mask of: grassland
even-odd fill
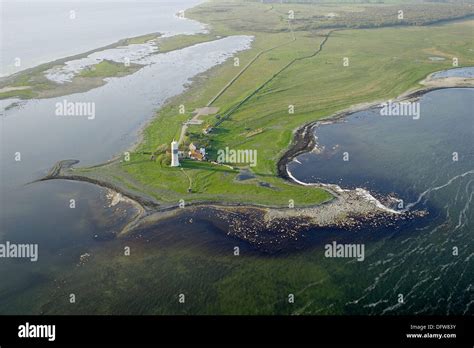
[[[102,77],[119,76],[127,73],[127,70],[124,64],[118,63],[111,61],[105,60],[101,62],[86,69],[82,70],[79,74],[80,77]]]
[[[200,43],[207,42],[219,38],[211,34],[204,34],[186,35],[182,34],[184,35],[179,35],[171,37],[164,38],[159,41],[159,52],[164,53],[180,49],[194,45]]]
[[[420,25],[432,24],[449,19],[464,18],[474,15],[473,1],[442,3],[426,2],[413,0],[403,1],[404,0],[382,1],[378,3],[370,3],[362,1],[345,1],[341,0],[325,1],[297,1],[280,3],[276,1],[263,4],[259,1],[228,0],[226,1],[210,1],[191,10],[200,19],[205,20],[215,28],[225,31],[242,31],[249,30],[267,32],[277,32],[286,30],[285,19],[287,19],[290,11],[294,14],[293,24],[296,30],[309,30],[333,28],[371,28],[393,26]],[[403,16],[399,18],[399,11],[403,11]]]
[[[427,26],[402,26],[371,29],[318,30],[306,29],[307,25],[292,25],[295,29],[291,32],[281,13],[285,13],[289,5],[232,2],[209,2],[187,12],[187,16],[211,25],[213,35],[253,35],[255,39],[251,49],[239,54],[240,66],[236,67],[229,61],[211,70],[183,94],[175,98],[162,108],[143,132],[143,140],[132,153],[130,161],[124,161],[101,167],[78,169],[76,173],[116,183],[136,192],[141,192],[161,202],[173,203],[181,199],[192,202],[229,202],[284,206],[292,199],[296,206],[312,205],[328,200],[331,196],[321,189],[302,187],[278,178],[276,164],[291,142],[294,130],[305,123],[328,117],[332,114],[356,104],[393,98],[408,90],[420,88],[418,82],[432,72],[452,67],[452,57],[457,57],[461,66],[473,65],[474,61],[470,44],[474,21],[470,20]],[[256,59],[212,105],[219,108],[219,119],[214,115],[200,117],[208,124],[217,126],[211,134],[203,135],[201,126],[190,126],[183,147],[191,141],[205,144],[210,158],[215,159],[217,150],[227,147],[235,149],[255,149],[258,153],[257,166],[246,168],[256,175],[254,179],[242,181],[236,180],[240,167],[233,170],[207,163],[184,161],[181,168],[169,168],[167,154],[160,154],[156,160],[151,162],[149,153],[167,146],[174,139],[178,139],[182,123],[192,117],[192,111],[207,104],[246,64]],[[313,12],[322,11],[318,6],[291,4],[297,15],[311,8]],[[445,61],[430,61],[429,56],[445,57]],[[187,114],[179,114],[178,105],[185,105]],[[294,105],[295,113],[289,115],[288,106]],[[349,58],[349,66],[343,66],[344,57]],[[189,182],[191,178],[191,192],[188,192]]]

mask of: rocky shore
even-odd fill
[[[278,175],[283,178],[290,180],[287,170],[287,164],[299,155],[303,153],[308,152],[314,149],[316,145],[314,134],[314,129],[322,125],[337,122],[357,112],[372,108],[376,108],[387,100],[378,100],[373,102],[357,104],[336,113],[322,120],[313,121],[298,128],[293,132],[293,140],[289,147],[277,163]],[[436,90],[450,88],[474,88],[474,78],[455,77],[435,78],[431,74],[419,83],[424,87],[414,90],[407,91],[395,99],[396,102],[412,101],[417,99],[425,94]]]
[[[160,223],[172,219],[192,223],[198,220],[208,221],[231,237],[246,241],[255,249],[270,254],[301,249],[308,245],[308,240],[317,235],[319,231],[355,232],[365,230],[373,230],[387,228],[395,228],[399,222],[408,222],[418,217],[424,216],[425,212],[409,212],[402,214],[395,214],[374,209],[374,205],[367,202],[363,203],[357,195],[350,191],[343,199],[311,208],[295,209],[280,209],[248,207],[236,207],[217,205],[202,205],[153,213],[140,220],[132,229],[138,234],[149,229],[159,228]]]
[[[277,163],[279,176],[285,179],[299,184],[323,188],[331,192],[334,197],[331,201],[313,207],[297,208],[283,208],[268,206],[256,206],[245,204],[214,202],[192,202],[181,208],[176,205],[163,204],[145,193],[135,194],[125,187],[96,179],[83,174],[74,173],[71,167],[79,162],[74,160],[59,161],[46,176],[38,181],[61,179],[89,182],[119,193],[136,204],[139,212],[118,235],[123,236],[184,214],[209,220],[231,236],[244,240],[257,249],[272,253],[291,247],[299,247],[307,235],[318,229],[338,229],[346,231],[355,231],[367,228],[389,227],[397,225],[401,221],[407,221],[428,214],[423,211],[395,211],[385,206],[364,189],[345,190],[335,185],[329,185],[321,183],[309,184],[299,182],[287,171],[287,164],[300,154],[313,150],[316,145],[313,129],[324,123],[335,122],[358,111],[379,106],[383,101],[360,104],[332,115],[329,119],[309,123],[295,130],[293,143]],[[456,87],[474,87],[473,79],[457,79],[450,78],[444,79],[448,86],[435,82],[428,78],[422,82],[426,86],[414,91],[410,91],[400,96],[396,101],[413,100],[428,92],[438,89]]]
[[[316,206],[301,208],[286,208],[266,206],[251,206],[247,204],[212,202],[190,202],[182,209],[177,205],[164,204],[145,194],[138,194],[130,192],[127,188],[107,182],[88,177],[83,174],[74,174],[70,167],[78,162],[71,160],[59,161],[45,177],[37,181],[55,180],[60,179],[88,182],[108,189],[117,192],[134,205],[138,212],[136,216],[116,235],[125,236],[168,220],[177,218],[183,215],[187,217],[194,217],[208,220],[217,225],[230,236],[244,240],[257,249],[267,252],[275,252],[291,247],[298,247],[302,243],[309,232],[319,228],[335,228],[347,230],[357,230],[367,227],[393,226],[398,220],[411,219],[421,214],[408,212],[402,213],[391,211],[367,196],[367,192],[359,190],[338,190],[330,186],[324,187],[333,193],[334,197],[331,201]]]

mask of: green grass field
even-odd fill
[[[163,38],[158,42],[159,48],[159,53],[165,53],[171,51],[180,49],[191,46],[196,44],[213,40],[217,39],[215,35],[209,34],[198,34],[194,35],[180,35],[169,37]]]
[[[294,37],[282,19],[280,12],[287,10],[284,4],[279,12],[277,7],[256,3],[243,6],[239,1],[226,4],[210,2],[187,12],[188,16],[212,25],[214,35],[249,34],[255,37],[252,48],[239,54],[240,66],[236,68],[230,60],[206,73],[203,81],[195,84],[185,93],[175,98],[162,108],[144,132],[144,139],[128,162],[86,171],[90,174],[125,183],[127,187],[143,192],[163,202],[175,202],[182,198],[188,201],[216,201],[285,206],[291,198],[297,206],[318,204],[331,198],[324,190],[291,184],[277,177],[276,163],[291,142],[293,130],[308,122],[328,117],[332,114],[355,104],[393,98],[410,89],[419,87],[418,82],[432,72],[449,68],[453,57],[458,57],[461,67],[474,64],[471,46],[474,21],[470,20],[427,26],[404,26],[370,29],[347,29],[331,32],[321,52],[313,56],[329,30],[295,30]],[[182,122],[190,118],[194,109],[205,106],[246,64],[261,51],[265,51],[212,105],[220,108],[219,114],[224,115],[252,93],[257,92],[236,110],[209,135],[202,135],[202,126],[190,126],[184,144],[194,141],[207,144],[211,159],[215,159],[216,151],[228,147],[234,149],[256,149],[258,154],[257,166],[249,168],[255,175],[256,179],[237,181],[238,172],[208,163],[186,161],[181,165],[187,175],[177,168],[170,168],[164,155],[159,155],[156,162],[151,161],[149,155],[139,154],[143,151],[153,151],[160,146],[167,146],[174,139],[178,139]],[[202,116],[206,124],[215,125],[218,120],[214,115]],[[265,29],[254,29],[254,21],[262,19]],[[241,30],[237,31],[234,22],[225,18],[239,18]],[[178,106],[184,104],[188,113],[179,115]],[[303,13],[309,5],[291,5]],[[430,56],[445,57],[444,61],[431,62]],[[294,105],[295,113],[289,114],[288,105]],[[349,58],[349,66],[343,66],[344,57]],[[191,193],[187,192],[189,184],[188,175],[191,179]],[[275,76],[284,67],[293,60],[292,64]],[[252,18],[247,23],[241,18]],[[249,136],[255,130],[257,134]]]
[[[117,63],[112,61],[105,60],[84,70],[80,72],[78,76],[83,77],[104,77],[119,76],[127,74],[128,71],[136,71],[136,64],[128,66],[121,63]]]

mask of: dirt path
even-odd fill
[[[205,113],[205,109],[211,107],[213,103],[225,93],[238,79],[256,60],[264,54],[269,52],[273,50],[296,41],[296,37],[295,36],[290,22],[288,21],[289,31],[292,35],[292,39],[288,42],[283,43],[270,48],[259,52],[251,61],[247,63],[245,67],[226,84],[207,104],[205,108],[197,109],[196,113],[191,120],[184,123],[181,130],[180,135],[178,142],[178,145],[181,145],[183,141],[188,128],[189,124],[198,124],[199,118],[202,115],[207,115],[211,113]]]
[[[215,107],[211,107],[207,106],[206,107],[197,109],[193,112],[195,113],[191,120],[184,122],[180,134],[180,136],[178,141],[178,145],[180,145],[184,139],[184,137],[189,125],[198,125],[202,124],[202,120],[199,120],[199,117],[217,113],[219,109]]]
[[[208,102],[207,106],[211,106],[233,83],[262,55],[271,51],[278,48],[296,41],[296,37],[295,36],[290,22],[288,22],[289,30],[292,35],[292,40],[270,48],[259,52],[247,65],[218,92],[216,96],[215,96]]]
[[[191,177],[185,172],[184,168],[181,168],[181,170],[183,173],[187,178],[189,182],[188,192],[189,191],[191,191],[192,183]]]
[[[310,55],[302,57],[295,58],[278,71],[271,77],[235,106],[225,113],[221,119],[215,124],[215,127],[219,126],[223,122],[249,100],[254,96],[261,90],[270,83],[278,76],[287,69],[295,63],[302,60],[309,59],[314,57],[322,51],[323,47],[333,32],[340,30],[341,29],[335,29],[328,32],[328,33],[320,44],[318,49]]]

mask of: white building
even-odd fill
[[[175,167],[179,166],[178,146],[178,142],[174,141],[171,143],[171,167]]]

